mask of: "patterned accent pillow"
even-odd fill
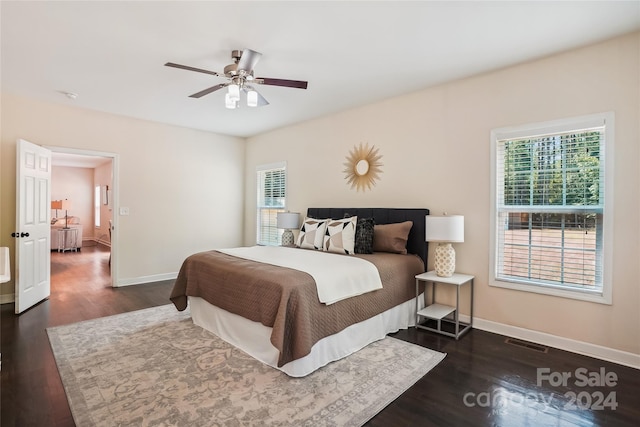
[[[328,219],[318,219],[306,217],[305,220],[301,226],[296,245],[301,248],[320,250],[322,250],[324,240],[324,236]]]
[[[332,220],[328,221],[324,237],[324,245],[323,250],[331,252],[350,255],[354,253],[355,237],[356,230],[357,216],[353,216],[349,218]]]

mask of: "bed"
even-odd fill
[[[428,209],[355,208],[309,208],[306,217],[337,220],[354,216],[363,221],[372,218],[376,225],[377,242],[384,242],[389,230],[412,223],[399,252],[406,251],[406,255],[398,252],[397,240],[390,252],[380,252],[386,248],[377,246],[375,252],[344,255],[330,254],[324,251],[282,247],[257,248],[284,260],[298,256],[317,258],[318,265],[333,266],[334,260],[374,265],[382,284],[379,289],[348,298],[324,303],[320,302],[320,279],[315,275],[284,265],[277,265],[237,255],[234,249],[203,252],[189,256],[182,265],[170,297],[179,311],[189,306],[194,323],[213,333],[259,360],[294,377],[305,376],[332,361],[340,359],[393,332],[413,326],[415,321],[415,275],[424,272],[427,258],[427,245],[425,241],[425,216],[429,213]]]

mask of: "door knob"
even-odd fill
[[[29,233],[28,232],[24,233],[26,232],[22,232],[20,235],[20,237],[29,237]]]

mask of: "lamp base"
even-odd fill
[[[440,277],[450,277],[454,274],[455,270],[455,251],[450,243],[440,243],[436,246],[435,253],[435,261],[434,265],[435,267],[436,275]]]
[[[291,230],[286,228],[282,235],[281,246],[293,246],[294,244],[294,236]]]

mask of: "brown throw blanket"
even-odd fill
[[[319,302],[315,282],[309,274],[296,270],[244,259],[214,251],[193,254],[185,260],[174,285],[170,298],[179,311],[187,308],[187,296],[201,297],[213,305],[251,320],[272,328],[271,342],[280,352],[278,366],[308,355],[313,345],[321,339],[341,331],[349,325],[363,321],[415,297],[415,275],[424,272],[423,260],[414,255],[402,255],[386,253],[378,253],[367,255],[354,255],[372,262],[380,273],[384,288],[326,306]],[[323,252],[318,252],[319,262],[323,262]]]

